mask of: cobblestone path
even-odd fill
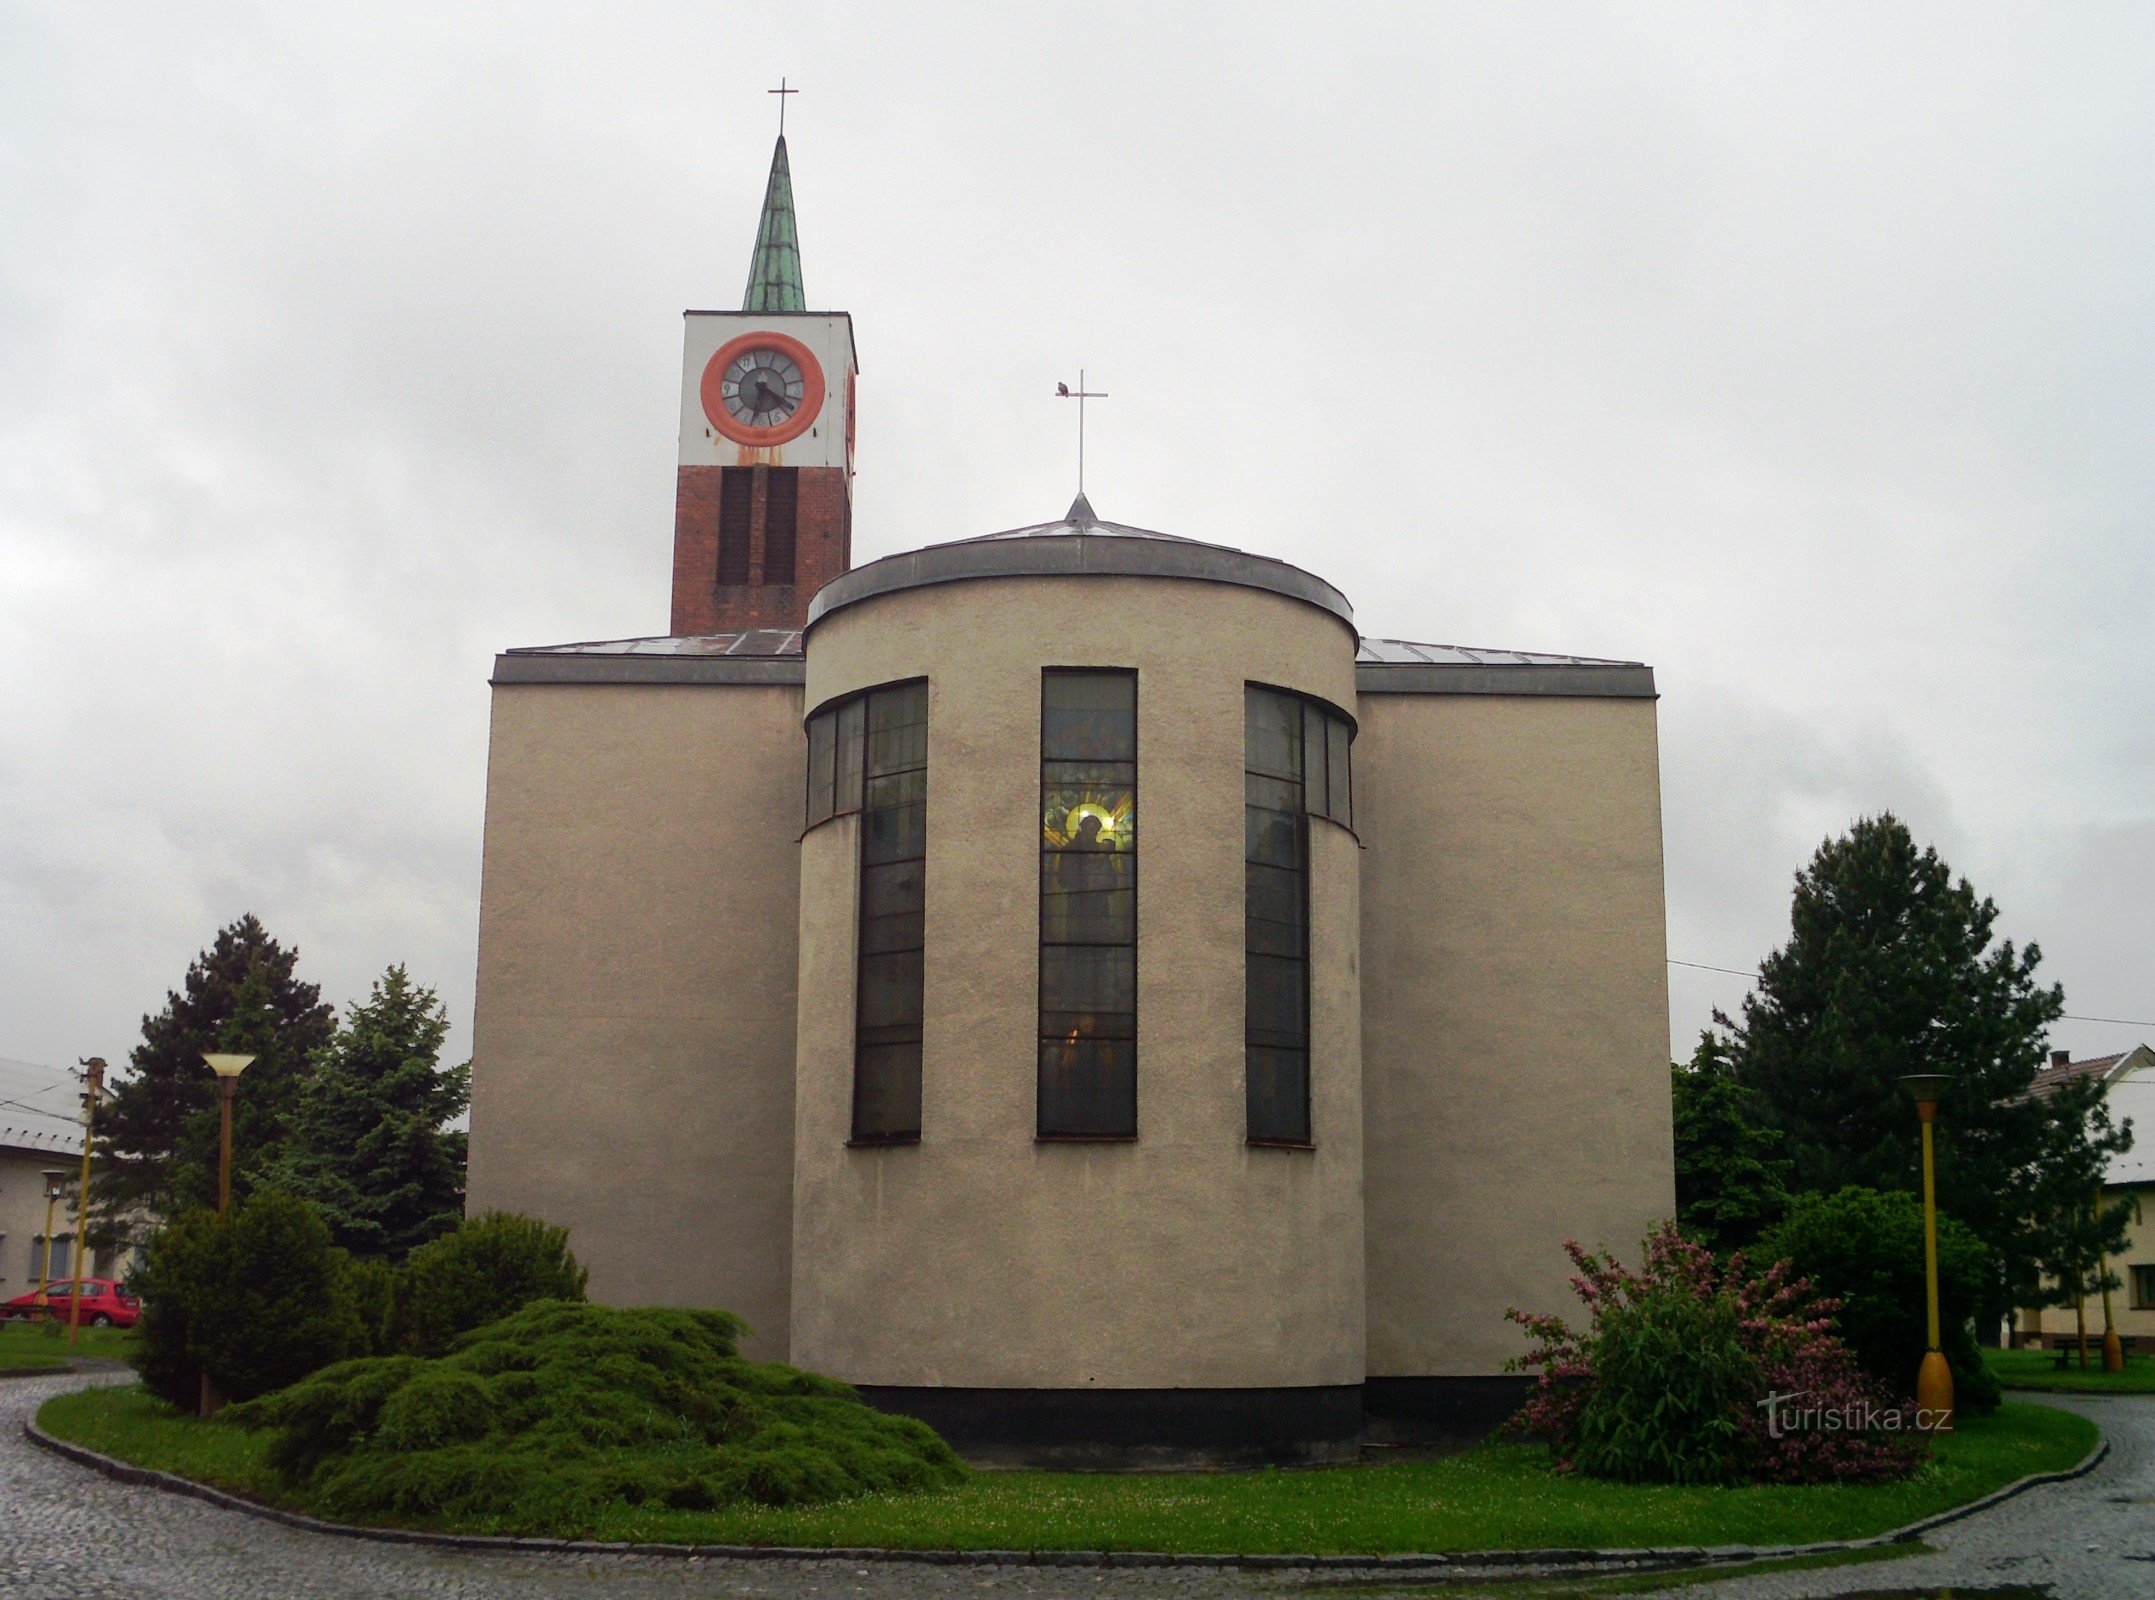
[[[820,1597],[1017,1600],[1259,1596],[1418,1592],[1421,1586],[1333,1574],[1297,1576],[1189,1568],[1121,1570],[940,1567],[912,1564],[496,1555],[378,1544],[307,1533],[152,1489],[121,1485],[29,1445],[20,1427],[42,1401],[81,1379],[0,1380],[0,1596],[55,1600],[391,1600],[414,1595],[454,1600],[681,1600],[691,1597]],[[1784,1600],[1876,1590],[2050,1584],[2060,1600],[2117,1600],[2155,1594],[2155,1401],[2061,1400],[2100,1421],[2112,1439],[2112,1457],[2087,1480],[2034,1490],[1997,1510],[1932,1535],[1938,1554],[1878,1566],[1733,1580],[1681,1591],[1704,1600]]]

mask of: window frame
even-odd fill
[[[2139,1310],[2155,1309],[2155,1263],[2135,1263],[2128,1266],[2128,1276],[2134,1292],[2130,1309]]]
[[[1061,942],[1051,947],[1046,935],[1044,889],[1037,881],[1041,868],[1036,865],[1035,1119],[1034,1141],[1041,1144],[1129,1144],[1139,1140],[1138,1048],[1140,1037],[1141,880],[1138,848],[1134,843],[1130,853],[1130,933],[1128,945],[1131,974],[1129,1021],[1130,1085],[1127,1131],[1050,1131],[1044,1126],[1045,1070],[1042,1059],[1049,1040],[1040,1025],[1046,1009],[1048,949],[1083,947]],[[1131,726],[1129,790],[1132,816],[1141,816],[1142,689],[1138,667],[1086,665],[1051,665],[1040,668],[1038,756],[1039,768],[1035,830],[1043,825],[1050,788],[1048,769],[1051,763],[1083,759],[1049,756],[1047,745],[1048,685],[1058,677],[1122,678],[1129,682]],[[1047,851],[1036,833],[1034,848],[1036,860],[1044,862]],[[1093,948],[1112,949],[1120,945],[1100,945]]]

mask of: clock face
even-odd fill
[[[718,348],[705,367],[700,386],[703,409],[714,430],[739,444],[760,447],[778,446],[806,432],[821,412],[825,389],[823,375],[814,354],[798,340],[773,331],[745,333]]]
[[[798,364],[783,351],[762,346],[736,354],[722,374],[719,389],[727,413],[745,426],[761,429],[783,426],[799,408],[806,392],[806,380]]]

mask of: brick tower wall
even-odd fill
[[[850,567],[850,497],[844,469],[838,467],[684,466],[677,469],[677,501],[670,634],[677,636],[759,629],[799,629],[805,625],[807,608],[814,592]],[[784,487],[776,478],[791,472],[795,491],[794,556],[790,575],[783,570],[783,527],[773,527],[774,500],[782,513]],[[722,529],[730,497],[740,544],[722,551]],[[734,570],[721,573],[722,553]]]

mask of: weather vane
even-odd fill
[[[1091,398],[1107,398],[1107,393],[1103,391],[1088,391],[1085,386],[1085,374],[1081,368],[1079,383],[1075,390],[1063,382],[1057,382],[1056,391],[1058,397],[1075,399],[1078,403],[1078,492],[1082,496],[1084,492],[1085,418],[1085,402]]]
[[[766,92],[780,97],[779,136],[783,139],[786,101],[785,96],[797,94],[802,91],[786,86],[786,79],[782,75],[781,84],[778,88],[767,90]]]

